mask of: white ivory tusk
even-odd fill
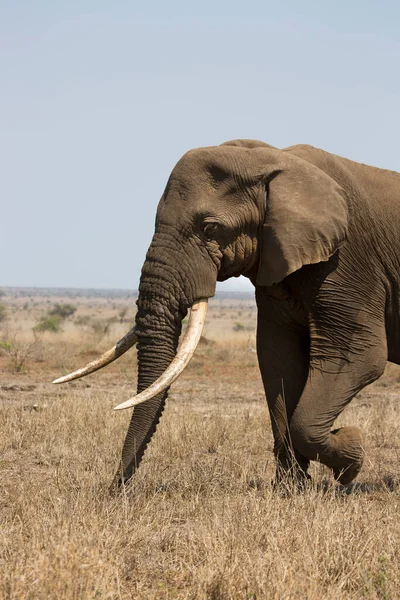
[[[192,305],[189,321],[185,335],[174,359],[162,375],[152,384],[146,389],[139,394],[114,408],[114,410],[121,410],[133,407],[150,399],[165,390],[176,380],[186,367],[194,353],[200,339],[204,326],[207,311],[208,299],[201,299]]]
[[[132,328],[114,347],[103,354],[97,359],[89,363],[84,367],[77,370],[65,376],[56,379],[51,383],[58,384],[63,383],[83,377],[100,369],[109,364],[121,356],[134,345],[137,343],[137,337],[135,332],[135,328]]]

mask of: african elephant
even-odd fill
[[[318,460],[332,469],[336,480],[346,485],[359,473],[363,460],[363,438],[358,427],[344,427],[332,431],[333,422],[359,391],[382,375],[387,360],[400,364],[399,307],[400,271],[400,175],[345,159],[307,145],[297,145],[281,150],[258,141],[236,140],[217,146],[191,150],[180,159],[171,174],[157,210],[155,230],[142,270],[135,328],[99,360],[56,382],[69,380],[100,368],[138,342],[138,396],[118,407],[136,406],[127,432],[117,477],[119,485],[128,481],[139,464],[163,412],[169,386],[186,365],[199,339],[208,299],[214,295],[217,281],[244,274],[253,282],[258,310],[257,341],[258,360],[271,417],[278,479],[290,472],[306,478],[310,460]],[[182,320],[192,306],[188,332],[177,355]]]

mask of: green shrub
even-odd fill
[[[62,331],[61,324],[62,319],[58,316],[47,316],[40,319],[38,323],[33,327],[33,333],[43,333],[45,332],[58,333]]]
[[[52,317],[57,317],[63,320],[67,318],[72,316],[76,311],[77,307],[71,304],[55,304],[53,308],[50,310],[48,314]]]
[[[37,347],[37,343],[36,339],[32,344],[17,340],[16,333],[12,340],[0,340],[0,349],[4,351],[10,358],[12,362],[14,372],[19,373],[26,370],[25,364]]]
[[[12,342],[8,340],[0,340],[0,348],[7,352],[8,353],[11,351],[12,347]]]

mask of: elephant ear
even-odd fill
[[[266,186],[266,214],[262,232],[259,268],[256,283],[261,286],[269,286],[282,280],[305,265],[327,261],[336,251],[347,235],[348,221],[348,205],[343,189],[326,173],[309,162],[283,151],[260,150],[254,152],[268,155],[265,180]]]

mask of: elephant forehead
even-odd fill
[[[171,177],[175,180],[190,182],[200,178],[203,182],[208,182],[212,185],[218,184],[227,178],[238,176],[245,173],[251,165],[251,155],[248,149],[240,147],[217,146],[194,149],[188,152],[179,160],[172,172]]]
[[[219,161],[214,148],[201,148],[187,153],[182,157],[173,170],[168,181],[162,198],[159,205],[158,214],[169,212],[174,209],[181,210],[184,205],[186,212],[192,207],[199,209],[201,205],[212,197],[216,197],[224,194],[224,188],[228,187],[234,177],[232,173],[234,165],[223,159]]]
[[[187,152],[178,162],[172,171],[157,211],[157,224],[180,225],[184,227],[199,213],[208,213],[212,214],[220,209],[224,210],[226,204],[225,198],[229,196],[231,203],[242,194],[243,189],[252,183],[251,179],[259,171],[253,167],[249,150],[239,147],[214,147],[200,148]]]
[[[199,181],[192,185],[187,185],[182,181],[171,182],[168,189],[164,194],[159,203],[157,213],[156,224],[160,225],[163,224],[185,229],[199,213],[208,211],[210,207],[217,204],[217,194],[216,190],[209,189]]]

